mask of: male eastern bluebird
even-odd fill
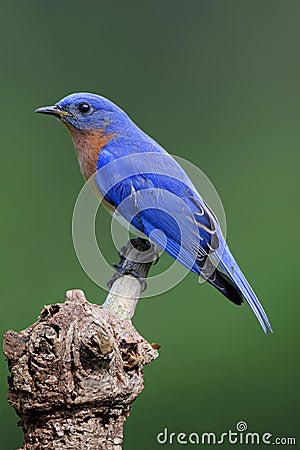
[[[265,333],[272,330],[267,315],[229,250],[215,215],[202,198],[181,166],[156,142],[135,125],[123,110],[107,99],[97,95],[88,93],[75,93],[64,98],[53,106],[39,108],[35,112],[53,115],[62,121],[70,131],[74,143],[82,173],[87,181],[94,174],[97,188],[103,196],[105,205],[111,209],[116,209],[134,227],[148,237],[171,256],[195,273],[203,277],[226,297],[237,305],[241,305],[244,298],[258,319]]]

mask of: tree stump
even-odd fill
[[[8,380],[9,386],[8,400],[21,418],[20,424],[24,432],[24,443],[21,450],[46,449],[55,449],[118,450],[122,448],[123,434],[123,425],[130,412],[131,405],[143,388],[143,366],[158,357],[157,346],[149,344],[134,328],[130,319],[140,293],[137,284],[142,284],[125,270],[122,276],[112,282],[112,288],[117,283],[122,291],[115,288],[103,306],[92,304],[87,301],[82,290],[72,290],[67,292],[65,302],[44,307],[37,322],[19,333],[8,331],[4,337],[4,349],[11,375]],[[127,283],[135,286],[133,298],[127,297],[128,309],[124,298],[124,288],[128,294]],[[121,299],[121,316],[116,315],[118,294]],[[126,268],[126,258],[122,255],[121,266]],[[143,275],[147,275],[151,262],[146,272],[144,262]]]

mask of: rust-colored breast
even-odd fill
[[[86,180],[90,178],[96,171],[97,163],[99,155],[103,147],[110,141],[114,138],[115,134],[113,133],[105,133],[103,129],[86,132],[82,132],[72,127],[68,127],[70,131],[75,147],[77,154],[82,174]]]

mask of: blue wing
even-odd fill
[[[123,180],[107,192],[104,199],[117,208],[119,213],[132,225],[147,236],[151,236],[152,240],[174,258],[196,273],[200,274],[197,258],[208,254],[211,248],[216,247],[218,242],[216,231],[211,229],[212,222],[209,216],[197,202],[191,189],[179,181],[167,176],[146,173],[141,175],[135,175]],[[157,229],[162,233],[153,234]]]
[[[103,164],[97,179],[99,190],[103,193],[105,200],[117,208],[121,215],[136,228],[147,236],[170,255],[194,272],[204,277],[228,298],[236,304],[241,304],[243,298],[247,301],[265,332],[272,331],[268,318],[259,301],[235,261],[228,248],[217,221],[213,214],[198,193],[185,173],[172,157],[163,151],[159,155],[150,153],[150,157],[145,163],[145,153],[134,154],[129,157],[114,161],[110,164]],[[103,168],[105,173],[100,173]]]

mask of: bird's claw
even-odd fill
[[[131,275],[137,279],[141,284],[141,288],[142,292],[146,289],[147,285],[146,280],[138,271],[137,269],[140,264],[157,264],[159,258],[160,252],[158,247],[152,243],[145,239],[141,238],[132,239],[117,252],[120,258],[119,263],[114,263],[113,265],[116,269],[116,271],[112,278],[107,282],[108,287],[111,288],[114,282],[119,278],[126,274]],[[133,246],[139,252],[135,252],[135,260],[130,260],[129,255],[132,249]],[[129,262],[126,264],[127,260]]]
[[[132,276],[138,280],[140,282],[141,286],[141,292],[145,291],[147,287],[147,284],[146,279],[133,269],[133,263],[130,263],[123,267],[119,264],[113,264],[113,265],[117,270],[107,283],[108,288],[111,289],[112,286],[115,281],[123,276],[127,274]]]
[[[153,261],[153,265],[156,265],[159,261],[160,257],[159,253],[158,253],[154,255],[155,257],[155,259]]]

